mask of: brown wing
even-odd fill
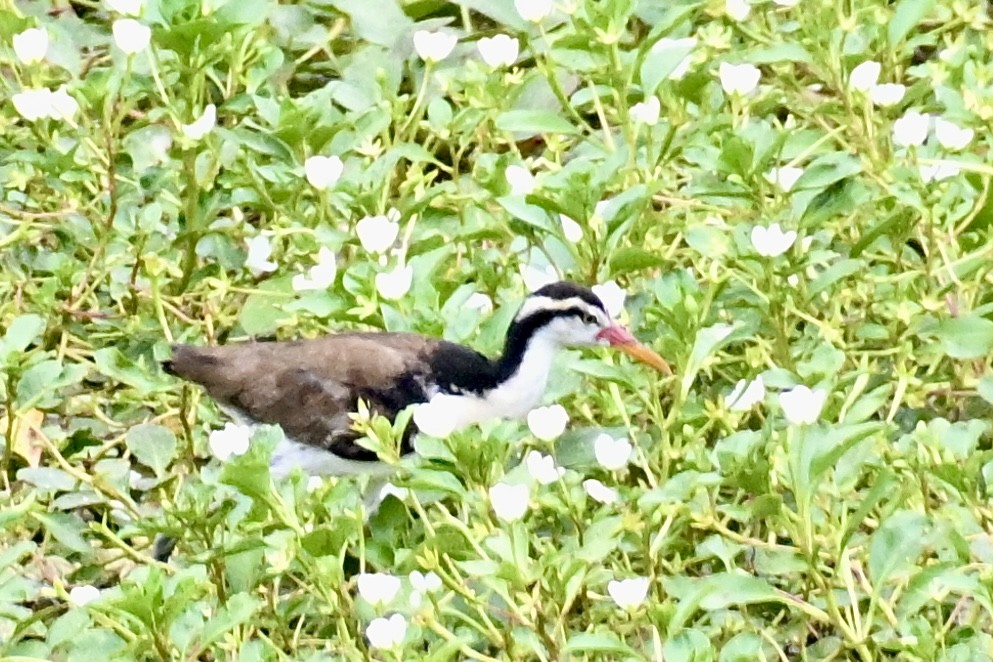
[[[348,459],[375,459],[375,455],[353,443],[357,435],[351,429],[350,412],[354,412],[360,396],[377,413],[391,418],[408,405],[426,400],[422,377],[428,368],[431,356],[441,341],[413,334],[383,333],[346,333],[313,340],[288,342],[252,342],[217,347],[173,346],[173,359],[165,364],[166,371],[202,385],[215,400],[257,421],[281,425],[285,433],[296,440],[330,450]]]

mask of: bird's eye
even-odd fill
[[[589,313],[582,313],[580,316],[581,321],[585,324],[590,325],[594,325],[598,323],[597,318],[593,315]]]

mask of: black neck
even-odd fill
[[[556,317],[561,315],[560,311],[547,311],[529,316],[520,322],[516,321],[512,322],[508,330],[502,355],[495,361],[497,380],[501,383],[512,377],[521,364],[529,344],[536,333]]]

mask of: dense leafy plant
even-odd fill
[[[993,401],[989,125],[993,112],[990,17],[984,2],[802,0],[697,2],[303,0],[107,0],[100,2],[12,2],[0,11],[4,73],[0,221],[0,428],[4,437],[0,556],[0,652],[41,659],[643,659],[983,659],[993,647],[990,408]],[[417,443],[420,459],[402,459],[385,503],[367,522],[361,480],[270,479],[266,461],[280,430],[259,430],[250,449],[235,448],[213,403],[160,371],[170,341],[217,342],[252,336],[297,337],[351,327],[417,330],[494,351],[522,293],[555,276],[624,286],[627,321],[674,364],[676,376],[661,380],[612,356],[571,353],[561,362],[548,399],[565,407]],[[395,462],[399,427],[365,418],[370,446]],[[160,532],[179,541],[169,564],[152,558],[151,541]]]

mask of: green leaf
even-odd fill
[[[351,27],[357,38],[389,48],[396,46],[401,38],[412,33],[413,22],[405,13],[396,0],[379,0],[372,2],[365,0],[331,0],[330,5],[349,16]]]
[[[794,186],[794,190],[822,189],[838,181],[855,175],[861,172],[863,168],[861,160],[857,157],[843,152],[832,152],[814,160],[805,170]]]
[[[52,467],[28,467],[20,469],[17,473],[17,478],[34,486],[41,489],[48,490],[68,491],[76,489],[77,485],[77,480],[67,473],[59,469]]]
[[[585,654],[591,652],[618,653],[641,658],[638,654],[613,632],[584,632],[570,636],[564,651],[568,653],[575,653],[581,655],[585,658]]]
[[[654,95],[659,86],[679,65],[683,60],[693,49],[692,45],[678,48],[674,47],[659,48],[660,43],[656,42],[648,52],[641,67],[640,72],[642,94],[646,97]]]
[[[35,314],[26,314],[16,317],[8,326],[0,343],[0,359],[7,361],[14,355],[22,352],[39,337],[46,327],[45,319]]]
[[[201,645],[205,647],[217,640],[225,633],[241,625],[248,623],[261,606],[261,601],[246,593],[239,593],[230,597],[217,613],[208,620],[201,636]]]
[[[576,134],[579,130],[568,121],[559,115],[550,111],[542,110],[510,110],[502,113],[496,117],[496,125],[499,130],[530,135],[546,133]]]
[[[901,0],[897,5],[893,16],[888,23],[887,36],[890,46],[894,48],[921,22],[924,17],[930,14],[935,4],[934,0]]]
[[[949,357],[956,359],[974,359],[986,356],[993,350],[993,322],[972,314],[940,321],[934,331],[944,351]]]
[[[977,385],[977,394],[981,397],[988,403],[993,404],[993,376],[988,375],[981,378]]]
[[[518,196],[502,196],[497,199],[497,203],[502,207],[514,218],[522,221],[532,226],[545,231],[553,232],[556,229],[550,220],[546,211],[539,206],[528,204],[525,200]]]
[[[88,556],[93,556],[95,548],[84,539],[83,533],[86,529],[85,525],[76,515],[65,513],[52,513],[48,514],[35,512],[31,515],[60,543],[74,552]]]
[[[125,441],[129,450],[139,462],[152,469],[157,476],[162,475],[175,457],[177,446],[176,438],[172,431],[162,426],[154,424],[142,424],[131,428],[126,434]]]
[[[610,257],[610,271],[612,275],[655,268],[665,265],[667,261],[658,253],[649,251],[639,247],[632,246],[615,250]]]
[[[883,521],[871,538],[869,549],[868,568],[870,577],[876,593],[882,591],[885,583],[894,575],[900,575],[900,580],[919,571],[917,560],[926,542],[926,535],[930,527],[926,516],[920,513],[911,511],[898,511]]]
[[[711,356],[720,348],[730,342],[735,331],[739,328],[738,324],[726,324],[720,323],[712,326],[700,329],[697,334],[692,351],[683,374],[681,387],[684,394],[688,393],[697,375],[707,360]]]

